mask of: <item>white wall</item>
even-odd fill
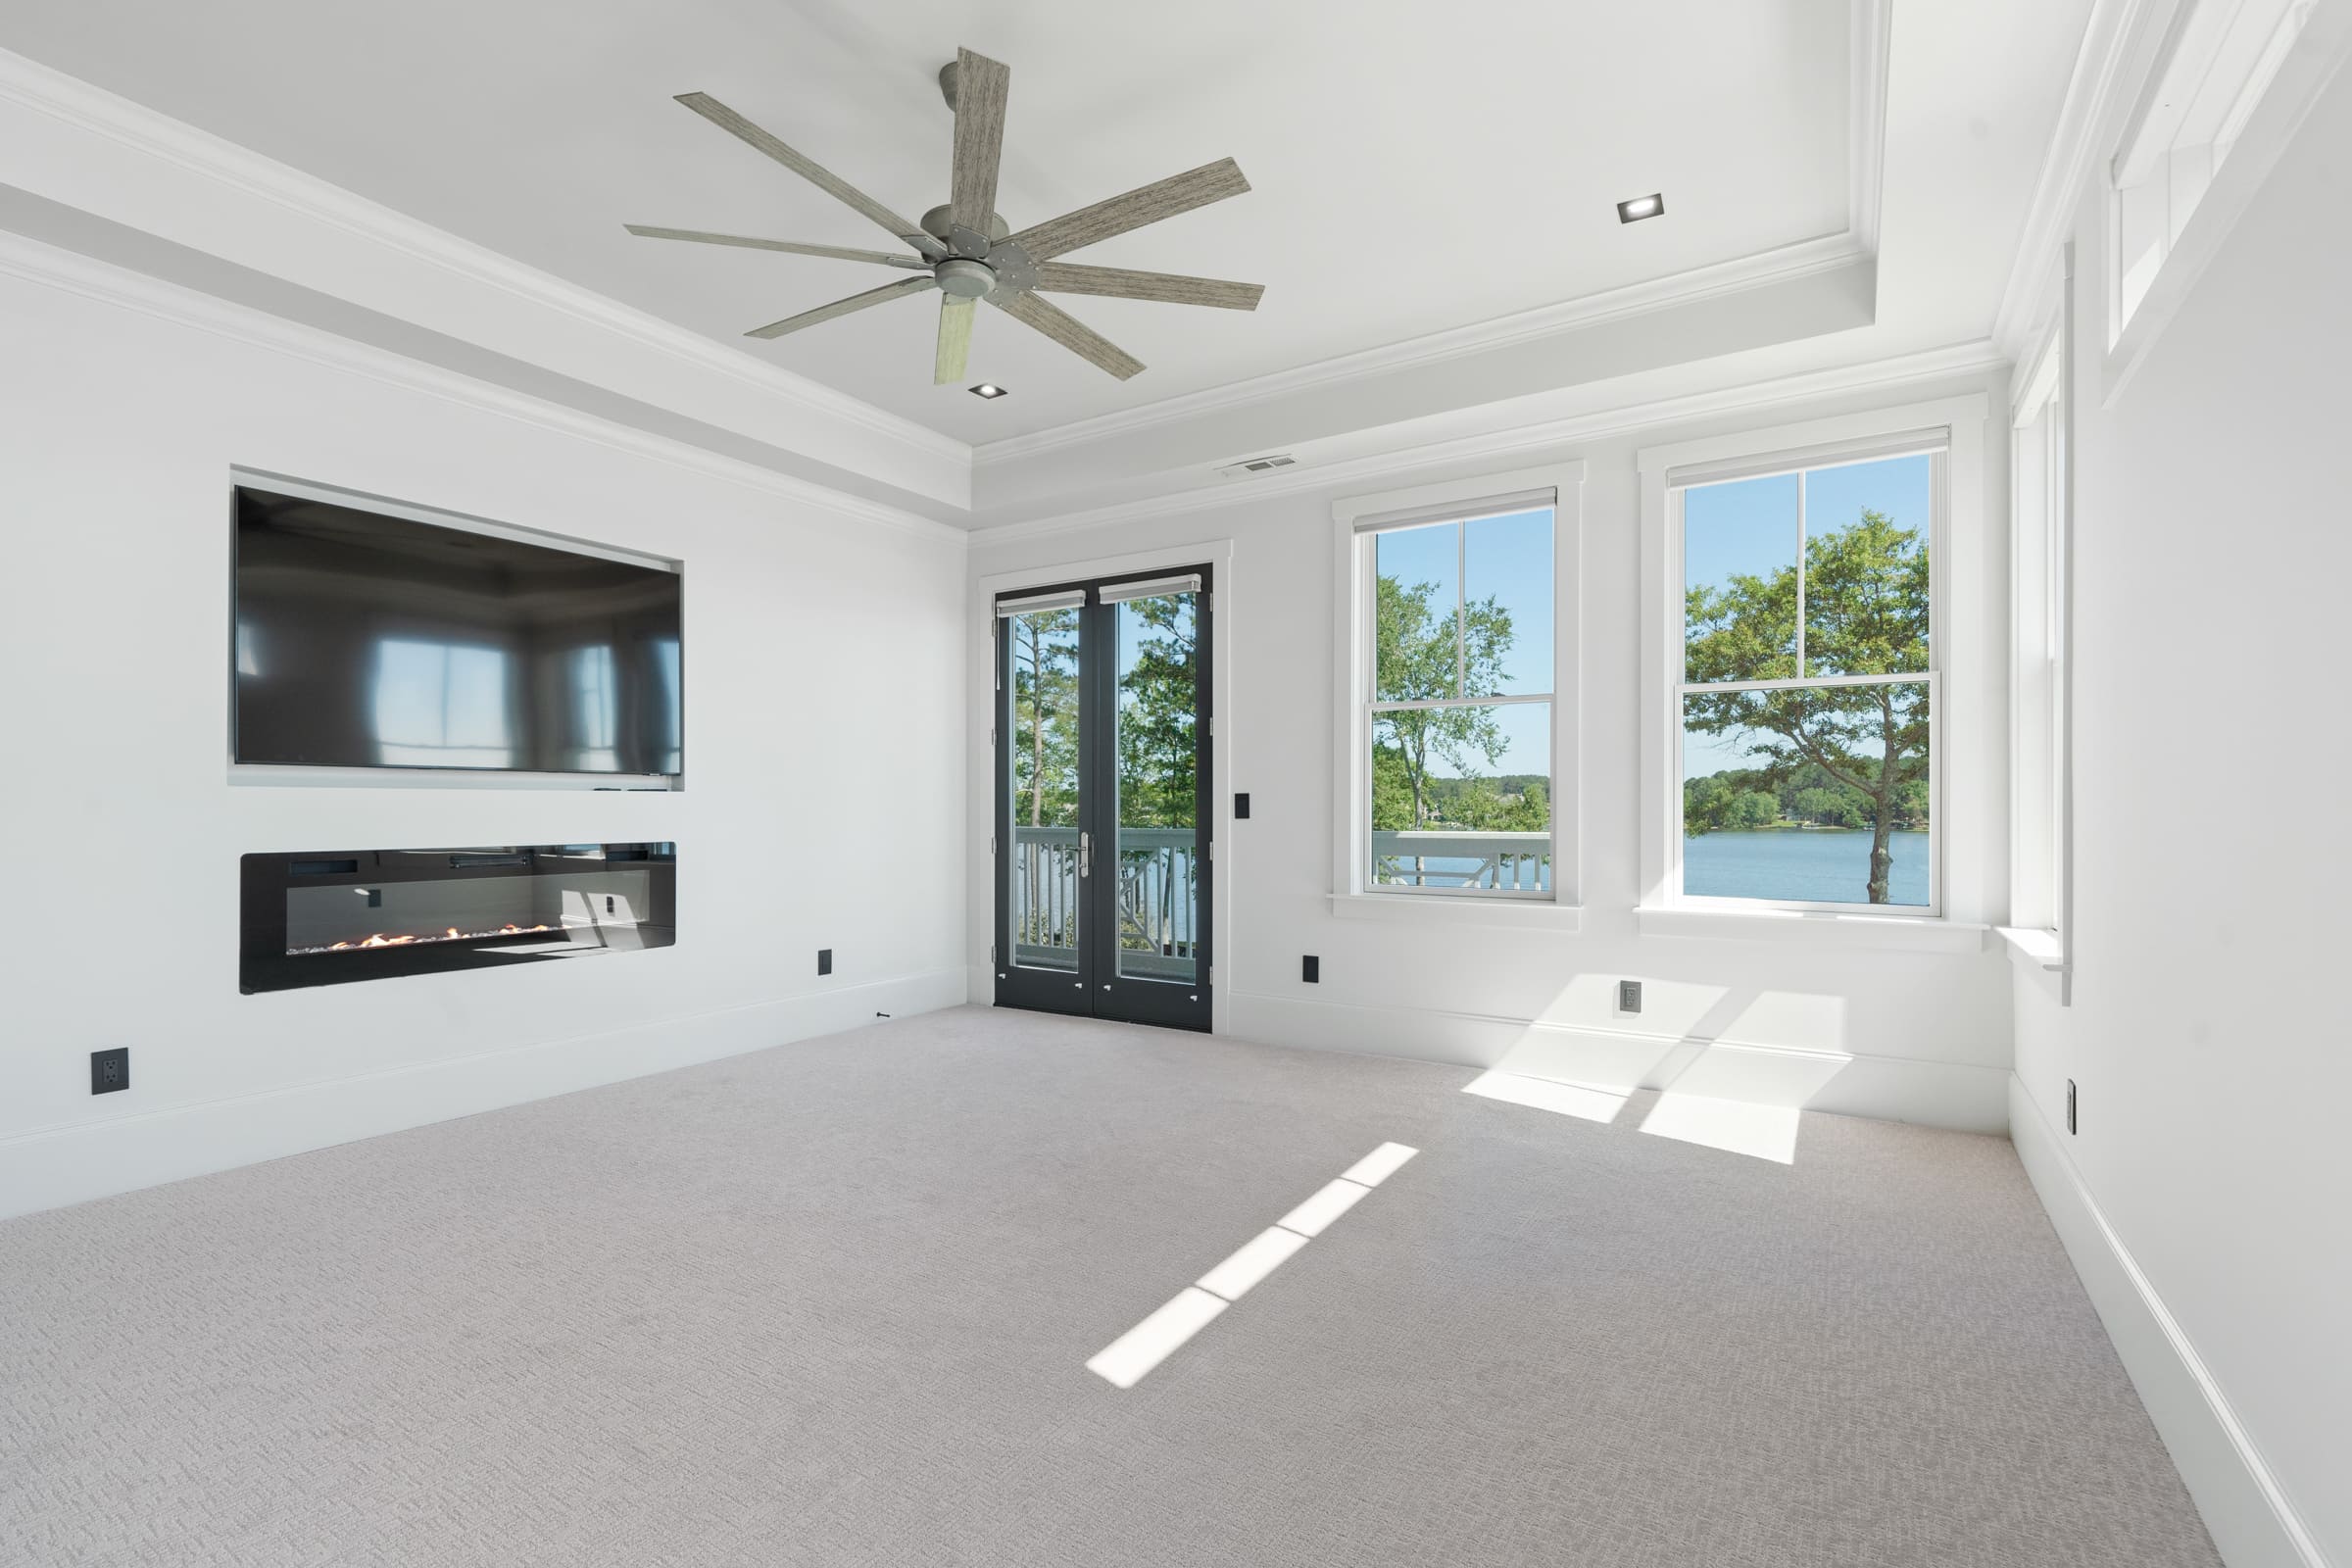
[[[1514,451],[1491,461],[1252,500],[1241,486],[1223,506],[1179,515],[1027,537],[974,536],[969,646],[982,650],[990,628],[978,579],[1121,555],[1232,539],[1234,564],[1217,588],[1216,612],[1229,621],[1234,706],[1219,720],[1221,813],[1234,790],[1251,793],[1252,817],[1220,825],[1217,864],[1233,899],[1216,960],[1222,1030],[1248,1038],[1397,1054],[1596,1084],[1661,1083],[1691,1065],[1699,1040],[1721,1041],[1695,1083],[1720,1073],[1762,1095],[1814,1092],[1821,1063],[1789,1052],[1851,1054],[1810,1102],[1819,1107],[1994,1131],[2005,1126],[2011,1021],[1999,956],[1865,951],[1795,942],[1638,935],[1640,585],[1638,447],[1966,392],[1988,393],[1998,420],[2000,385],[1984,376],[1806,402],[1544,451]],[[1576,934],[1465,926],[1438,909],[1413,922],[1335,918],[1327,903],[1333,880],[1333,498],[1577,459],[1584,459],[1584,917]],[[1971,627],[1985,660],[1952,686],[1954,712],[1972,708],[1994,740],[1975,759],[1977,818],[1948,821],[1955,853],[1979,858],[1989,902],[1979,920],[2006,903],[2001,605],[1984,604]],[[987,802],[970,805],[973,999],[991,996]],[[1995,429],[1983,486],[1994,509],[1958,547],[1977,552],[1985,582],[2005,584],[2005,450]],[[1612,1010],[1617,978],[1646,981],[1645,1010],[1636,1018]],[[971,776],[989,776],[986,716],[971,733]],[[1298,958],[1319,956],[1321,983],[1301,984]],[[984,710],[985,679],[975,659],[974,711]]]
[[[2021,1150],[2043,1149],[2035,1178],[2063,1232],[2070,1206],[2084,1218],[2067,1239],[2231,1565],[2352,1563],[2352,1180],[2346,1158],[2352,1069],[2344,1005],[2352,846],[2339,822],[2352,748],[2337,710],[2352,545],[2342,456],[2352,421],[2352,308],[2345,260],[2352,252],[2352,72],[2338,75],[2118,398],[2100,406],[2105,309],[2102,204],[2086,197],[2076,217],[2081,406],[2077,416],[2076,953],[2073,1006],[2023,974],[2016,987]],[[2066,1080],[2080,1086],[2080,1134],[2063,1134]]]
[[[697,453],[664,462],[642,436],[613,444],[425,388],[395,361],[325,345],[307,358],[187,323],[236,313],[101,270],[90,294],[34,282],[42,253],[18,248],[0,280],[0,473],[6,473],[5,612],[0,614],[0,825],[7,847],[0,928],[0,1213],[27,1210],[611,1080],[962,999],[964,550],[960,538],[844,518]],[[679,559],[686,566],[688,787],[674,796],[503,788],[269,787],[230,782],[226,760],[230,465],[234,463]],[[614,958],[242,997],[237,991],[238,857],[247,851],[655,839],[680,846],[678,945]],[[92,1099],[87,1052],[131,1047],[132,1089]],[[815,977],[816,948],[835,949],[835,974]],[[162,316],[117,302],[123,295],[162,301]]]

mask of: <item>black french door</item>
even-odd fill
[[[1007,593],[996,601],[994,963],[996,1004],[1207,1031],[1211,1020],[1211,584],[1208,566],[1130,574]]]

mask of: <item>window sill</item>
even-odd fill
[[[1530,899],[1485,899],[1461,896],[1399,894],[1336,894],[1327,896],[1332,914],[1343,918],[1445,924],[1574,934],[1581,930],[1582,906]]]
[[[2031,972],[2063,972],[2067,966],[2057,933],[2051,929],[2000,927],[1995,929],[2018,967]]]
[[[1778,909],[1740,911],[1641,907],[1637,911],[1640,932],[1645,936],[1785,941],[1832,947],[1957,954],[1983,951],[1988,926],[1917,916],[1886,916]]]

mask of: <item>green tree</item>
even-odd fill
[[[1078,610],[1071,608],[1013,615],[1008,622],[1012,657],[1015,796],[1017,820],[1024,803],[1029,825],[1075,826],[1077,819],[1077,686]]]
[[[1191,594],[1126,600],[1121,607],[1123,631],[1133,634],[1121,676],[1118,732],[1121,826],[1131,827],[1190,827],[1196,824],[1198,677],[1196,620]]]
[[[1376,694],[1382,702],[1423,702],[1491,694],[1498,689],[1513,634],[1510,615],[1494,597],[1463,607],[1458,624],[1452,607],[1434,606],[1435,583],[1405,584],[1384,573],[1377,582],[1375,629]],[[1493,709],[1436,708],[1379,711],[1374,728],[1375,828],[1391,817],[1397,828],[1429,825],[1432,758],[1463,769],[1475,754],[1492,765],[1500,759],[1506,743]],[[1409,811],[1383,803],[1379,794],[1384,777],[1409,799]],[[1384,770],[1379,758],[1384,749],[1395,756],[1397,765]]]
[[[1858,828],[1866,822],[1866,803],[1859,803],[1851,790],[1816,786],[1796,791],[1793,802],[1794,815],[1803,820],[1830,827]]]
[[[1686,602],[1686,667],[1691,683],[1785,679],[1795,675],[1795,630],[1801,605],[1807,675],[1926,672],[1931,601],[1928,554],[1916,529],[1899,528],[1883,514],[1865,509],[1854,526],[1808,537],[1801,584],[1794,564],[1767,576],[1733,574],[1722,587],[1690,587]],[[1889,902],[1890,835],[1900,821],[1924,822],[1929,712],[1924,679],[1920,683],[1692,694],[1686,699],[1685,722],[1691,731],[1739,736],[1777,785],[1808,766],[1862,799],[1862,819],[1873,831],[1867,901]]]

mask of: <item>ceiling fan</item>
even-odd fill
[[[745,335],[767,340],[896,299],[937,289],[943,293],[935,360],[935,385],[960,381],[965,373],[975,304],[984,300],[1123,381],[1141,371],[1144,365],[1042,297],[1041,290],[1244,310],[1256,309],[1263,286],[1186,275],[1061,264],[1055,257],[1250,189],[1232,158],[1166,178],[1013,233],[995,210],[1010,68],[963,48],[940,74],[940,85],[956,117],[950,201],[925,213],[920,225],[909,221],[705,93],[682,94],[676,100],[853,208],[897,237],[913,255],[634,224],[623,225],[634,235],[859,261],[917,273],[754,329]]]

